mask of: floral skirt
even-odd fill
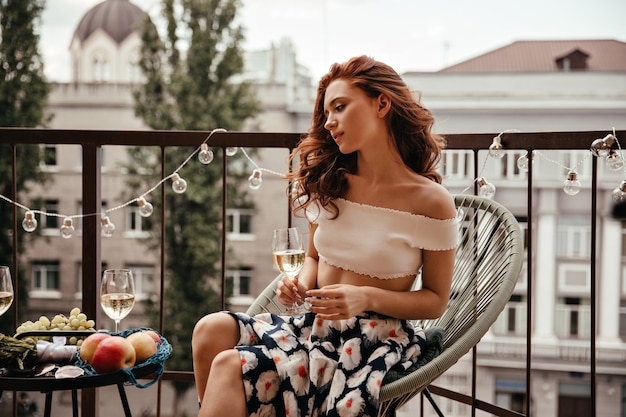
[[[392,367],[406,369],[416,362],[425,346],[424,332],[420,329],[415,329],[409,321],[391,318],[373,313],[345,320],[332,321],[317,319],[313,312],[294,317],[271,314],[262,314],[252,317],[244,313],[230,313],[240,324],[240,340],[237,347],[241,356],[243,376],[248,412],[251,417],[263,417],[286,416],[290,417],[377,416],[380,386],[385,375]]]

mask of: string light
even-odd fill
[[[483,197],[490,198],[494,196],[496,191],[496,187],[492,184],[487,181],[484,177],[480,177],[477,181],[479,185],[479,195]]]
[[[620,185],[620,186],[614,189],[612,193],[612,198],[616,203],[620,203],[626,201],[626,180],[623,180]]]
[[[25,217],[23,221],[22,220],[22,225],[23,229],[27,232],[33,232],[36,228],[38,223],[33,212],[31,210],[27,210],[25,214]]]
[[[619,171],[625,168],[625,163],[621,153],[616,150],[611,149],[608,154],[606,158],[606,163],[608,168],[613,171]]]
[[[139,214],[143,217],[149,217],[153,212],[153,206],[150,202],[146,201],[144,197],[140,197],[137,201],[137,203],[139,207]]]
[[[214,159],[214,155],[211,149],[209,149],[208,144],[202,142],[200,150],[198,154],[198,158],[201,163],[206,165],[211,163]]]
[[[75,230],[72,218],[68,217],[65,217],[63,221],[63,225],[60,229],[60,233],[61,237],[67,239],[71,238]]]
[[[563,187],[564,192],[569,195],[573,196],[579,193],[581,189],[581,182],[577,179],[577,175],[576,171],[570,171],[567,178],[564,182]]]
[[[66,216],[56,213],[49,213],[37,210],[33,210],[0,194],[0,198],[25,210],[25,217],[22,223],[24,230],[28,232],[34,231],[38,225],[35,214],[47,216],[65,217],[61,229],[61,237],[68,238],[74,234],[73,217],[101,216],[103,235],[110,235],[115,230],[115,226],[106,213],[126,207],[136,202],[139,207],[138,211],[142,217],[149,217],[154,211],[153,205],[144,198],[155,190],[168,179],[172,179],[172,189],[177,193],[184,193],[187,188],[187,183],[178,173],[192,158],[197,152],[199,161],[204,164],[208,164],[213,161],[214,155],[207,143],[213,134],[219,132],[227,132],[224,128],[213,129],[204,141],[171,175],[164,178],[139,197],[100,213]],[[594,140],[590,148],[592,154],[598,157],[604,157],[609,169],[616,171],[623,170],[626,164],[622,155],[619,143],[613,128],[613,134],[608,134],[603,138]],[[527,152],[518,158],[517,165],[520,171],[528,171],[529,164],[534,162],[535,154],[568,170],[568,176],[564,183],[564,191],[569,195],[575,195],[579,193],[581,187],[577,177],[576,167],[580,166],[587,157],[582,160],[573,168],[566,167],[554,160],[549,159],[538,151],[532,151],[530,159]],[[284,178],[284,173],[274,171],[259,167],[250,157],[244,148],[234,147],[227,147],[224,153],[228,156],[233,156],[241,149],[242,153],[254,167],[252,172],[248,179],[249,187],[253,190],[261,189],[263,172],[268,172]],[[504,133],[520,131],[512,129],[502,132],[493,138],[493,142],[489,148],[489,157],[499,159],[505,155],[501,138]],[[496,187],[479,174],[477,181],[479,185],[479,195],[490,198],[495,195]],[[613,190],[613,200],[620,201],[626,200],[626,181],[622,181],[621,185]],[[481,170],[481,174],[487,163],[487,158]]]
[[[175,173],[171,175],[172,183],[172,188],[175,193],[180,194],[184,193],[186,191],[187,187],[187,182],[176,173]]]
[[[528,156],[528,152],[526,152],[526,153],[518,158],[517,162],[517,166],[520,171],[528,172],[529,168],[530,161]],[[534,151],[532,154],[533,158],[534,156]]]
[[[257,190],[261,187],[262,183],[262,171],[259,169],[254,169],[252,173],[249,177],[248,179],[249,187],[253,190]]]
[[[600,158],[608,156],[613,144],[617,141],[616,137],[612,134],[608,134],[603,138],[593,141],[590,149],[593,155]]]
[[[112,236],[115,229],[115,225],[111,222],[108,216],[103,216],[101,219],[101,226],[102,224],[101,232],[102,236],[106,237],[110,237]]]
[[[497,159],[501,159],[504,157],[505,153],[503,147],[501,143],[501,134],[493,138],[493,142],[492,143],[489,147],[489,155],[494,158]]]

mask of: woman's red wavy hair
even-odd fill
[[[297,166],[297,170],[287,176],[292,182],[290,194],[294,211],[302,210],[317,199],[322,207],[330,207],[336,216],[339,212],[332,200],[345,196],[347,189],[346,173],[356,173],[357,167],[356,152],[349,154],[342,154],[329,133],[324,127],[326,120],[324,109],[325,92],[333,80],[342,79],[365,92],[369,97],[376,98],[383,93],[391,100],[391,108],[386,119],[389,131],[404,162],[413,171],[441,184],[442,179],[437,169],[445,142],[443,137],[431,132],[434,122],[431,112],[423,106],[413,94],[397,72],[389,66],[366,56],[355,57],[344,63],[334,63],[328,73],[322,77],[319,83],[310,129],[290,155],[291,166]]]

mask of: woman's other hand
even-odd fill
[[[307,298],[305,300],[311,304],[309,311],[316,313],[318,318],[328,320],[337,320],[346,319],[360,315],[367,311],[369,306],[366,287],[343,284],[332,284],[319,289],[310,290],[306,292]]]

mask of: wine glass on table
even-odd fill
[[[132,271],[128,269],[108,269],[103,272],[100,295],[100,303],[105,314],[115,322],[115,332],[119,332],[119,327],[120,321],[128,315],[134,306],[135,300],[135,296],[134,281]]]
[[[10,270],[8,266],[0,266],[0,316],[4,314],[10,307],[12,303],[14,296],[13,288]]]
[[[297,285],[297,276],[302,268],[305,260],[305,254],[302,236],[298,228],[289,228],[277,229],[273,231],[273,241],[272,246],[274,263],[281,272],[286,275]],[[307,311],[305,305],[299,305],[295,299],[293,305],[286,310],[287,313],[293,315],[303,313]]]

